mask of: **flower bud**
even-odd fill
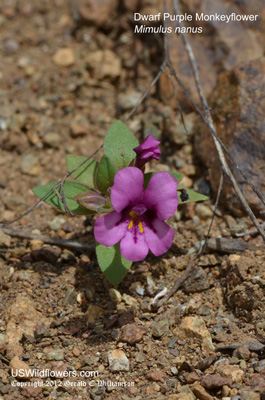
[[[73,199],[79,203],[82,206],[90,210],[98,212],[99,210],[107,204],[107,200],[104,195],[98,193],[94,191],[87,191],[79,194],[75,196],[74,197]]]

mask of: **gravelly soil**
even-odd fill
[[[212,214],[212,204],[210,200],[202,204],[182,206],[170,222],[176,233],[172,249],[163,257],[155,258],[150,255],[144,262],[135,264],[118,288],[113,288],[106,282],[97,265],[94,250],[87,253],[46,245],[37,238],[41,234],[93,244],[92,218],[67,216],[43,204],[11,228],[35,233],[36,239],[20,239],[0,233],[0,366],[0,400],[27,399],[151,399],[192,400],[231,399],[256,400],[265,398],[265,376],[264,345],[265,341],[264,300],[265,275],[263,250],[246,251],[242,254],[208,253],[200,257],[186,282],[176,294],[157,310],[152,308],[151,303],[156,294],[166,287],[170,289],[176,279],[180,277],[207,232]],[[159,66],[162,50],[160,41],[132,35],[130,17],[134,1],[119,8],[112,0],[95,15],[71,1],[31,2],[21,0],[1,3],[0,28],[0,79],[1,84],[0,135],[0,209],[2,221],[11,220],[36,202],[31,187],[60,179],[66,171],[65,154],[88,155],[101,145],[107,128],[115,118],[123,119],[150,84]],[[208,189],[207,176],[193,158],[192,134],[187,137],[176,108],[161,101],[159,90],[153,88],[149,98],[127,122],[139,139],[150,133],[162,141],[161,163],[151,164],[153,170],[177,170],[184,174],[184,186]],[[250,226],[246,218],[236,218],[219,209],[210,236],[230,238],[233,233],[245,230]],[[16,369],[30,370],[63,373],[62,378],[13,376]],[[187,127],[194,132],[195,116],[188,110],[185,116]],[[246,237],[252,245],[262,245],[259,238]],[[116,18],[107,18],[111,11]]]

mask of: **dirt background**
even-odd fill
[[[165,288],[170,288],[183,271],[204,240],[213,212],[211,184],[219,179],[218,168],[207,170],[198,159],[201,155],[198,144],[193,146],[200,122],[181,92],[177,92],[189,133],[185,132],[170,82],[166,76],[162,76],[145,101],[127,123],[140,141],[150,133],[161,141],[162,156],[160,163],[153,163],[150,168],[154,170],[176,170],[184,174],[183,184],[210,195],[210,200],[201,204],[191,204],[180,207],[170,222],[176,233],[173,246],[164,257],[156,258],[150,256],[143,262],[135,264],[118,288],[111,288],[99,270],[93,250],[86,253],[47,245],[38,239],[39,235],[93,243],[93,218],[68,216],[42,204],[32,213],[10,227],[36,235],[33,240],[15,238],[0,232],[0,400],[27,399],[129,399],[214,400],[265,400],[265,372],[264,349],[265,338],[264,301],[265,275],[263,250],[237,252],[231,243],[228,252],[208,252],[200,258],[187,281],[167,303],[155,311],[150,305],[155,295]],[[32,188],[61,178],[66,171],[65,154],[89,155],[102,144],[106,131],[114,119],[124,119],[151,83],[163,60],[163,37],[158,34],[134,35],[133,11],[155,15],[162,10],[160,1],[117,0],[80,2],[57,0],[49,1],[3,0],[0,5],[0,194],[0,217],[2,222],[16,218],[36,201]],[[221,73],[230,73],[243,61],[259,60],[260,70],[264,67],[264,13],[261,1],[253,1],[251,11],[245,2],[227,3],[211,1],[211,6],[217,10],[260,13],[261,17],[257,25],[234,25],[224,28],[204,24],[205,35],[191,39],[199,56],[203,83],[207,95],[211,94]],[[250,228],[250,223],[239,211],[232,213],[229,200],[224,207],[218,209],[210,237],[229,238]],[[179,38],[170,36],[171,58],[186,84],[191,82],[188,64]],[[28,378],[12,376],[11,368],[26,370],[32,369],[65,372],[65,378],[41,377]],[[186,1],[182,10],[207,9],[209,1]],[[261,238],[249,235],[245,239],[249,245],[262,246]],[[218,100],[219,116],[222,112],[222,97]],[[241,114],[234,107],[234,119]],[[264,125],[259,121],[259,128],[264,133]],[[220,119],[220,129],[225,125]]]

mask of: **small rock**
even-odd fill
[[[68,288],[65,294],[65,295],[63,303],[64,306],[70,305],[74,305],[76,303],[77,299],[77,295],[74,289],[70,288]]]
[[[242,345],[244,346],[239,346],[233,353],[234,356],[240,359],[244,360],[248,360],[250,358],[251,354],[247,346]],[[265,368],[265,365],[264,366]]]
[[[0,247],[9,248],[11,244],[11,237],[3,232],[4,231],[0,231]]]
[[[210,286],[210,282],[207,275],[206,271],[202,268],[198,267],[193,269],[190,275],[183,285],[183,290],[187,293],[192,293],[201,292],[209,288]]]
[[[189,393],[178,393],[180,394],[176,394],[170,395],[168,399],[171,400],[194,400],[194,397]]]
[[[18,294],[15,300],[12,305],[8,309],[6,315],[7,324],[6,333],[10,344],[14,344],[18,342],[22,337],[24,333],[33,337],[37,320],[39,324],[43,324],[49,326],[50,322],[43,314],[35,309],[31,300],[24,295]]]
[[[30,376],[31,370],[30,366],[26,363],[24,361],[20,360],[18,356],[15,356],[10,362],[10,366],[12,374],[12,376],[16,376],[23,380],[29,380],[31,375]]]
[[[244,371],[239,368],[238,366],[232,365],[221,365],[217,370],[217,372],[221,375],[228,378],[231,378],[233,383],[242,383],[245,375]]]
[[[55,64],[61,67],[68,67],[74,64],[75,62],[75,57],[73,52],[72,49],[68,48],[62,48],[57,51],[53,57],[53,60]]]
[[[160,320],[162,321],[155,322],[151,324],[151,328],[152,336],[156,338],[160,338],[168,332],[169,328],[169,324],[167,320]]]
[[[214,351],[214,347],[212,341],[211,336],[205,324],[204,320],[200,317],[185,317],[182,321],[180,326],[179,328],[183,333],[189,337],[199,338],[201,340],[202,348],[207,352]]]
[[[113,288],[110,288],[109,291],[109,296],[112,302],[113,301],[117,303],[120,303],[122,299],[122,297],[119,291]]]
[[[146,375],[146,379],[150,380],[151,381],[158,382],[158,381],[162,382],[164,381],[166,376],[167,376],[165,372],[163,371],[151,371]]]
[[[132,91],[131,92],[125,93],[121,93],[119,96],[119,103],[122,109],[126,111],[127,110],[131,109],[136,106],[142,95],[140,92]]]
[[[197,204],[195,208],[196,215],[198,215],[201,219],[205,220],[211,218],[213,214],[213,211],[207,206],[203,204]]]
[[[78,11],[80,16],[85,22],[90,23],[99,27],[104,27],[104,28],[108,27],[112,20],[114,20],[115,11],[117,8],[119,3],[118,0],[90,0],[82,4],[78,7]]]
[[[24,351],[23,347],[18,343],[10,343],[12,344],[8,344],[6,350],[6,357],[8,360],[12,360],[15,356],[19,356],[18,357],[22,356],[22,355]]]
[[[248,390],[242,390],[240,393],[240,400],[260,400],[260,394],[256,392]]]
[[[256,372],[260,372],[265,369],[265,360],[260,360],[254,367],[254,368]]]
[[[130,292],[137,295],[143,296],[144,294],[144,289],[141,283],[142,282],[137,281],[133,283],[132,283],[130,287]]]
[[[32,155],[33,154],[27,154],[29,155],[25,155],[22,159],[21,166],[20,166],[22,173],[33,176],[38,176],[40,173],[40,166],[38,158]]]
[[[229,386],[230,385],[232,384],[232,380],[228,378],[220,376],[219,374],[209,374],[202,378],[201,383],[202,386],[208,389],[214,389],[219,388],[225,385]]]
[[[81,136],[83,136],[87,134],[89,129],[90,128],[86,125],[81,125],[83,124],[73,122],[70,126],[71,132],[71,136],[74,138]]]
[[[43,138],[43,143],[52,148],[59,148],[61,143],[61,138],[59,134],[55,132],[47,132]]]
[[[122,298],[126,305],[127,305],[135,309],[138,309],[139,305],[137,300],[131,296],[127,295],[128,294],[123,294]]]
[[[145,334],[147,333],[148,329],[148,328],[134,324],[130,324],[123,326],[121,330],[121,335],[120,340],[127,343],[132,344],[134,344],[140,342]]]
[[[46,348],[44,352],[45,352],[45,354],[46,360],[50,361],[52,360],[59,361],[64,360],[64,351],[61,349],[56,349]]]
[[[196,383],[192,388],[193,393],[194,393],[199,400],[214,400],[214,399],[211,395],[207,393],[203,386],[200,386],[202,385]]]
[[[49,224],[50,229],[56,231],[65,223],[65,219],[61,217],[57,216],[59,217],[55,217]]]
[[[0,348],[5,345],[8,344],[8,337],[4,334],[0,333]]]
[[[101,307],[91,304],[90,304],[85,314],[86,314],[87,320],[87,324],[94,324],[96,320],[98,317],[102,312],[103,311]]]
[[[119,77],[121,73],[121,61],[117,54],[116,54],[110,50],[107,49],[103,50],[98,50],[89,54],[86,59],[87,65],[92,71],[93,76],[98,79],[110,78],[114,79]]]
[[[49,329],[43,324],[37,324],[35,328],[34,335],[35,338],[37,339],[41,339],[45,337],[49,337],[50,335]]]
[[[122,350],[116,349],[108,352],[108,357],[109,367],[112,372],[125,371],[129,371],[129,361],[125,354]]]
[[[53,265],[56,263],[61,253],[61,249],[60,248],[56,248],[49,246],[44,246],[43,248],[37,249],[32,250],[31,254],[34,260],[38,261],[42,261],[43,260],[48,262]]]

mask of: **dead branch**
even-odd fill
[[[57,238],[48,237],[40,235],[33,234],[30,232],[22,231],[8,228],[4,228],[0,227],[0,231],[1,231],[8,235],[12,237],[17,237],[17,238],[34,240],[35,239],[39,240],[47,244],[54,245],[55,245],[62,248],[67,248],[72,250],[76,250],[86,252],[93,250],[95,248],[95,244],[93,243],[87,243],[87,244],[76,241],[69,240],[65,240]]]

